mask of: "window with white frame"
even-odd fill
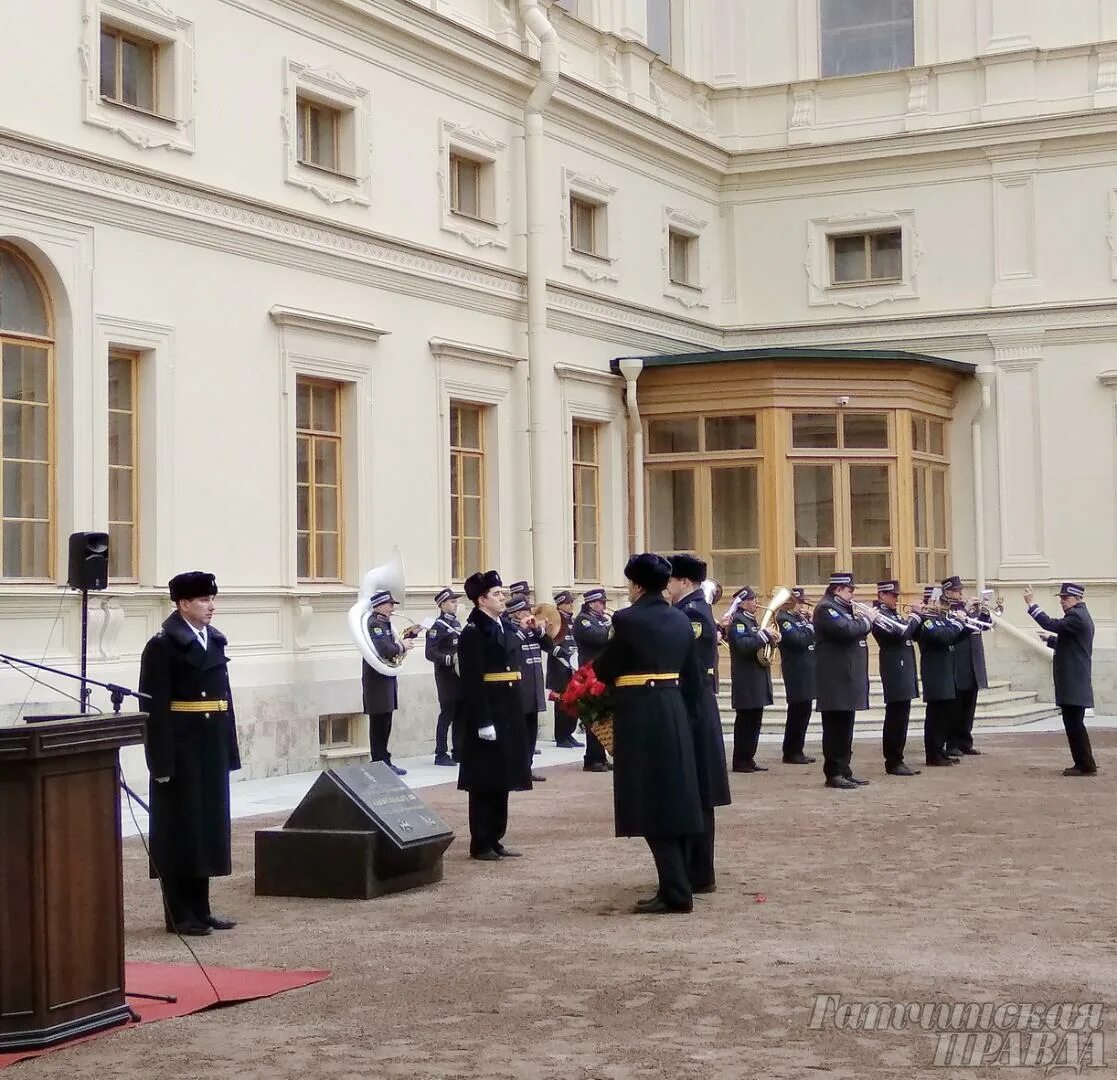
[[[694,287],[697,283],[698,238],[679,229],[671,228],[668,235],[669,280],[674,284]]]
[[[850,76],[914,67],[914,0],[820,0],[820,37],[821,73],[823,77]]]
[[[492,221],[491,203],[492,199],[492,163],[479,160],[460,152],[451,150],[449,161],[450,183],[450,208],[452,213],[477,220]]]
[[[563,199],[564,265],[595,283],[603,281],[614,282],[618,280],[614,267],[618,261],[615,253],[621,247],[611,204],[618,189],[599,176],[563,169]]]
[[[879,231],[833,235],[829,237],[830,267],[830,281],[833,286],[860,285],[879,283],[893,283],[901,280],[903,275],[902,244],[902,232],[899,228]]]
[[[315,69],[288,59],[286,71],[286,108],[283,117],[287,155],[287,182],[303,188],[330,204],[349,201],[366,205],[371,201],[371,170],[369,141],[370,111],[368,90],[353,83],[332,69]]]
[[[440,124],[440,154],[439,187],[441,194],[441,231],[456,235],[474,249],[490,246],[506,249],[508,242],[508,196],[501,158],[508,145],[495,136],[472,126],[443,120]]]
[[[647,0],[647,46],[669,65],[672,58],[672,0]]]
[[[133,0],[86,0],[81,58],[85,122],[118,133],[139,149],[164,148],[189,152],[194,151],[194,58],[193,23],[177,17],[165,4],[141,4]]]
[[[604,233],[604,219],[607,210],[604,205],[578,195],[570,195],[570,244],[573,251],[583,254],[602,258],[608,253],[603,249]]]

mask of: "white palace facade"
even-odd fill
[[[422,621],[438,588],[488,566],[538,585],[618,588],[631,549],[699,551],[725,586],[819,585],[835,567],[867,581],[898,574],[908,594],[952,571],[1004,598],[1007,618],[1026,629],[1021,590],[1030,582],[1050,610],[1060,580],[1083,582],[1098,626],[1095,663],[1100,710],[1117,700],[1117,0],[0,0],[0,652],[75,669],[80,648],[79,598],[65,587],[68,534],[103,529],[113,538],[110,588],[90,596],[89,674],[134,686],[141,648],[169,612],[165,583],[177,571],[205,568],[217,576],[247,776],[305,770],[361,741],[359,657],[346,625],[361,577],[399,546],[407,570],[406,616]],[[399,748],[426,748],[434,735],[434,684],[420,648],[402,670]],[[989,642],[992,673],[1049,694],[1049,668],[1008,632]],[[53,689],[0,669],[0,724],[59,707]]]

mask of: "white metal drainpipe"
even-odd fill
[[[554,584],[548,552],[553,539],[547,510],[559,504],[554,493],[548,491],[550,477],[546,468],[546,455],[550,442],[547,420],[547,387],[549,373],[545,365],[547,318],[547,293],[545,236],[546,222],[544,179],[544,136],[543,113],[558,83],[560,66],[558,35],[536,0],[519,0],[519,14],[524,24],[540,42],[540,75],[526,102],[524,112],[526,245],[528,342],[530,505],[533,587],[538,602],[549,602]]]
[[[982,379],[980,389],[980,402],[971,425],[976,562],[975,568],[976,584],[979,597],[986,586],[985,498],[984,500],[982,421],[990,406],[991,400],[991,392],[987,381]]]
[[[646,550],[645,529],[644,484],[643,480],[644,458],[643,432],[637,397],[637,381],[643,367],[643,360],[638,358],[622,358],[617,366],[626,380],[626,400],[632,443],[630,480],[632,493],[633,521],[633,549],[636,554]]]

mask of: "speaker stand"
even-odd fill
[[[80,688],[81,714],[89,713],[89,701],[92,691],[87,682],[88,615],[88,588],[81,587],[81,640],[80,671]]]

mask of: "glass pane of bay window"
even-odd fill
[[[838,448],[838,416],[832,413],[794,413],[792,420],[792,447],[803,449],[822,448]]]
[[[698,418],[650,419],[648,425],[648,454],[660,454],[695,452],[699,450]]]
[[[759,548],[757,468],[753,466],[710,469],[711,504],[714,508],[712,524],[712,547],[716,550],[752,549]]]
[[[868,583],[871,588],[872,583],[892,577],[892,557],[890,552],[860,553],[855,552],[852,556],[852,572],[856,581],[860,583]]]
[[[946,494],[945,490],[946,472],[942,469],[933,469],[932,474],[932,511],[934,548],[947,549]]]
[[[829,465],[814,465],[796,464],[794,468],[794,494],[795,548],[829,548],[835,545],[835,532],[833,467]]]
[[[886,449],[890,446],[888,416],[883,413],[850,413],[842,415],[843,431],[843,446],[847,449]]]
[[[856,548],[876,547],[883,548],[891,546],[891,527],[890,468],[887,464],[849,465],[849,493],[851,528],[851,547]]]
[[[754,552],[713,552],[711,556],[709,575],[730,588],[747,584],[756,586],[760,579],[759,554]]]
[[[649,533],[652,550],[669,553],[693,550],[696,542],[696,527],[695,475],[693,469],[657,470],[648,473],[648,511]]]
[[[796,583],[806,585],[823,584],[827,582],[836,569],[836,557],[834,553],[828,552],[798,552],[796,556]]]
[[[754,415],[711,417],[705,418],[705,451],[710,452],[755,449],[757,444],[756,419]]]

